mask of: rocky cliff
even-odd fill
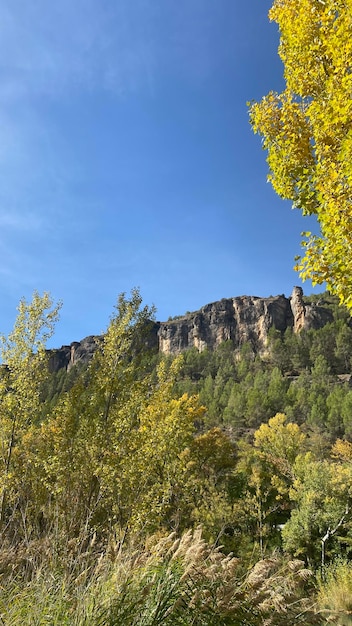
[[[187,349],[194,347],[201,352],[206,348],[213,350],[223,342],[229,340],[233,342],[234,350],[239,350],[243,344],[250,343],[255,353],[262,353],[266,350],[269,330],[273,327],[281,332],[291,327],[296,333],[304,329],[318,329],[333,319],[331,311],[325,307],[305,304],[301,287],[295,287],[290,299],[282,295],[266,298],[251,296],[243,296],[225,299],[206,305],[196,312],[165,322],[158,322],[153,325],[149,344],[164,354],[178,354]],[[81,341],[52,351],[50,358],[50,370],[55,371],[63,367],[69,368],[80,362],[89,362],[101,338],[97,336],[89,336]]]
[[[250,343],[255,353],[262,353],[267,347],[269,329],[273,327],[280,331],[284,331],[290,326],[296,333],[303,329],[318,328],[333,320],[330,309],[314,305],[304,305],[303,292],[300,287],[295,287],[291,297],[287,298],[283,295],[266,298],[250,296],[243,296],[222,300],[205,306],[198,311],[177,319],[161,323],[158,333],[158,343],[160,351],[167,354],[177,354],[192,346],[201,351],[206,348],[214,349],[224,341],[229,340],[233,342],[235,351],[240,349],[243,344]]]

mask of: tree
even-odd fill
[[[1,408],[0,425],[0,523],[4,522],[9,492],[14,486],[15,478],[12,471],[14,457],[18,462],[18,466],[21,471],[21,444],[24,436],[32,424],[36,422],[40,414],[40,392],[43,381],[48,373],[45,363],[46,357],[45,348],[47,340],[52,336],[60,308],[60,304],[53,306],[53,302],[49,294],[45,293],[41,296],[38,292],[34,292],[32,300],[29,304],[24,298],[20,302],[18,308],[18,315],[13,330],[8,337],[0,335],[2,367],[0,382],[0,404]],[[18,485],[22,482],[17,475]]]
[[[289,493],[295,478],[293,468],[296,458],[304,444],[305,437],[297,424],[287,423],[285,414],[278,413],[254,432],[254,446],[240,440],[236,475],[238,480],[243,483],[243,492],[239,501],[240,508],[245,514],[247,527],[252,525],[252,535],[257,536],[261,555],[264,555],[265,541],[277,539],[277,526],[287,521],[291,508],[289,497]]]
[[[326,283],[328,289],[339,297],[340,301],[352,309],[352,159],[352,0],[275,0],[269,14],[271,20],[278,23],[281,35],[279,54],[284,64],[285,90],[280,94],[271,92],[258,103],[251,104],[250,119],[254,131],[262,136],[263,148],[268,150],[269,179],[278,195],[289,200],[306,215],[315,215],[320,227],[320,235],[305,233],[306,239],[302,243],[305,253],[296,266],[303,279],[311,279],[314,284]]]
[[[331,387],[331,378],[329,372],[329,367],[327,361],[323,356],[319,355],[315,362],[311,372],[311,384],[306,398],[306,402],[310,409],[309,415],[307,417],[307,422],[311,427],[325,428],[325,426],[327,419],[328,410],[326,401]]]
[[[285,414],[278,413],[268,421],[268,424],[262,424],[258,430],[254,433],[254,444],[258,449],[269,457],[272,463],[281,469],[281,473],[285,475],[291,475],[291,468],[306,438],[297,424],[291,423],[286,423],[287,419]],[[282,468],[286,467],[286,471]]]
[[[181,456],[183,471],[185,475],[184,488],[179,499],[180,521],[183,527],[201,524],[207,535],[214,541],[221,536],[221,544],[226,538],[228,530],[232,528],[233,518],[233,509],[232,505],[234,486],[234,478],[233,473],[235,465],[234,445],[228,436],[217,426],[193,438],[190,444],[184,451]]]
[[[327,424],[328,432],[332,434],[335,438],[341,435],[344,431],[342,415],[342,407],[346,396],[348,391],[347,385],[335,385],[332,389],[326,400],[326,404],[328,411],[327,420]]]
[[[340,532],[346,533],[351,519],[350,511],[351,507],[351,464],[343,461],[350,450],[339,444],[333,448],[333,455],[341,462],[331,462],[327,460],[317,461],[313,460],[311,453],[298,456],[294,465],[295,479],[289,495],[296,506],[282,531],[284,549],[296,556],[305,556],[312,562],[325,564],[326,556],[336,556],[340,554],[343,541]]]
[[[175,385],[182,363],[182,356],[169,365],[163,360],[154,373],[150,371],[150,352],[147,340],[153,311],[148,307],[141,307],[142,302],[138,290],[133,290],[130,299],[121,294],[106,333],[88,369],[56,406],[53,415],[43,425],[32,442],[33,458],[38,468],[37,475],[46,491],[47,505],[42,507],[46,525],[54,523],[65,531],[65,536],[79,536],[94,529],[103,534],[114,528],[121,537],[133,532],[151,533],[163,525],[177,525],[177,509],[185,478],[185,468],[181,457],[184,449],[192,444],[196,423],[202,420],[204,409],[199,404],[198,397],[185,394],[175,398]],[[50,506],[58,519],[50,520]]]
[[[289,385],[289,381],[283,377],[279,369],[276,366],[272,371],[270,375],[270,381],[268,386],[266,402],[268,409],[272,415],[282,410],[285,405],[286,395]]]
[[[31,481],[37,510],[41,510],[46,528],[55,523],[62,528],[66,536],[78,535],[84,529],[88,529],[92,523],[103,526],[107,518],[112,515],[108,501],[111,495],[105,477],[106,468],[110,462],[115,461],[114,471],[119,472],[119,463],[129,443],[132,448],[140,409],[146,403],[152,385],[150,371],[145,359],[150,321],[153,316],[153,308],[141,307],[142,301],[139,292],[135,288],[130,298],[120,295],[108,328],[87,369],[81,371],[71,389],[61,395],[58,402],[37,430],[31,430],[26,439],[26,452],[32,472]]]

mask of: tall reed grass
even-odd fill
[[[326,624],[325,618],[318,615],[309,597],[312,574],[299,560],[286,562],[275,556],[262,560],[246,571],[240,560],[206,543],[199,529],[185,533],[181,538],[173,534],[166,537],[149,539],[143,550],[123,547],[112,542],[103,550],[94,539],[68,546],[65,554],[54,554],[50,542],[13,549],[2,550],[0,558],[0,623],[9,626],[189,626],[285,626],[289,624]]]

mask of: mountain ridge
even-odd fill
[[[256,296],[238,296],[231,298],[225,298],[205,305],[195,312],[190,312],[164,322],[152,322],[150,333],[147,340],[149,346],[159,352],[169,355],[177,355],[192,347],[201,352],[205,349],[215,350],[223,341],[233,341],[234,351],[239,351],[244,344],[249,343],[252,347],[254,353],[263,354],[267,348],[269,332],[272,327],[282,332],[291,327],[294,332],[299,332],[303,329],[318,329],[333,321],[332,312],[326,307],[316,304],[305,304],[302,287],[294,287],[291,296],[280,295],[264,298]],[[68,371],[79,362],[88,363],[102,339],[102,335],[90,335],[83,339],[50,351],[49,368],[53,372],[65,367]]]

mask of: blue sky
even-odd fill
[[[271,2],[262,0],[71,0],[2,0],[0,4],[0,290],[0,330],[7,334],[13,323],[19,298],[30,298],[33,290],[49,291],[64,303],[53,345],[61,345],[104,330],[118,294],[139,285],[145,304],[155,304],[159,321],[219,299],[243,294],[265,296],[290,293],[300,279],[293,270],[294,256],[300,252],[300,232],[312,228],[310,223],[276,196],[266,180],[267,168],[260,141],[250,130],[246,102],[283,87],[283,68],[277,55],[278,29],[266,19]],[[311,285],[304,285],[305,292],[311,293]]]

